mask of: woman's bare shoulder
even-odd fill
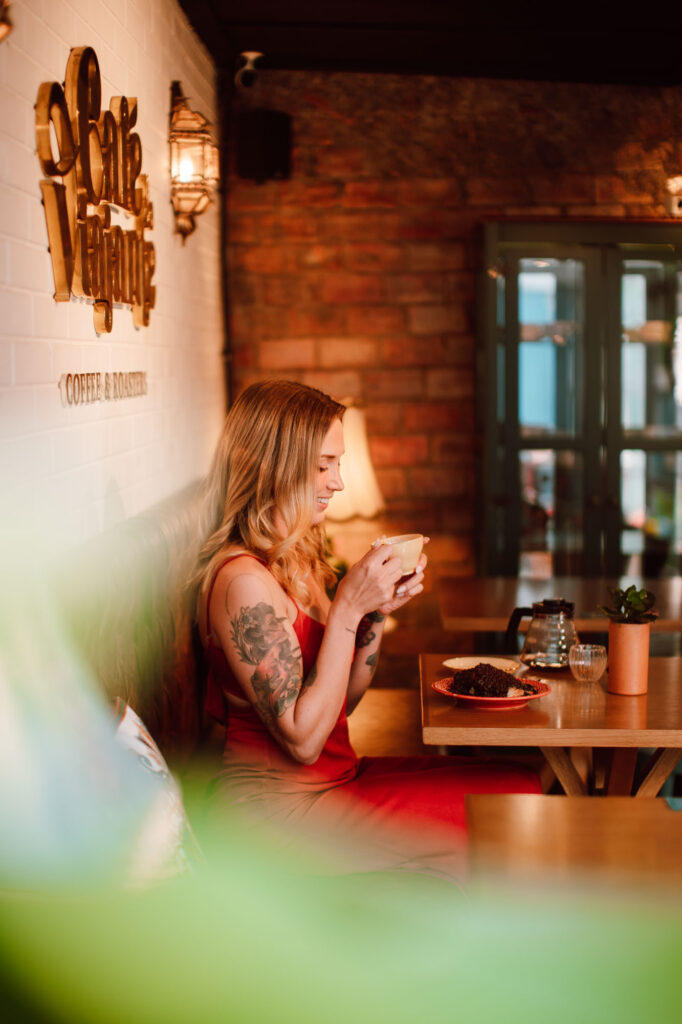
[[[266,566],[260,559],[242,552],[235,552],[232,556],[228,553],[226,562],[222,565],[216,574],[211,602],[211,607],[225,608],[237,605],[255,605],[263,602],[274,607],[279,614],[287,610],[288,600],[284,591]]]
[[[213,584],[214,593],[234,584],[236,581],[240,581],[240,589],[252,581],[259,587],[265,586],[269,588],[272,583],[276,584],[270,572],[262,560],[254,555],[238,549],[233,551],[226,551],[224,560],[215,573]]]
[[[232,602],[253,603],[266,600],[271,603],[278,602],[280,588],[262,561],[256,557],[241,550],[225,550],[224,559],[215,570],[211,583],[199,597],[198,610],[198,620],[202,636],[206,634],[207,620],[211,622],[211,632],[215,637],[220,631],[220,623],[226,611],[229,597]]]

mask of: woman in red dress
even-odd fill
[[[247,387],[229,411],[208,479],[207,508],[209,527],[196,575],[198,625],[210,661],[206,709],[227,725],[223,767],[215,793],[286,846],[304,840],[321,871],[418,870],[461,879],[465,870],[466,835],[464,797],[473,792],[539,792],[536,774],[518,766],[448,757],[357,758],[349,741],[346,718],[363,697],[376,667],[385,619],[422,591],[426,556],[422,554],[414,575],[402,581],[399,561],[379,541],[342,577],[332,601],[326,592],[336,578],[326,560],[323,524],[329,500],[342,488],[343,406],[318,390],[288,381],[270,380]]]

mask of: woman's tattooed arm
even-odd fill
[[[277,617],[272,606],[262,601],[252,607],[241,607],[238,614],[230,618],[231,638],[238,656],[243,663],[254,666],[251,682],[256,696],[256,707],[265,722],[271,724],[297,700],[303,684],[301,666],[301,652],[298,644],[293,644],[283,625],[287,617]],[[307,679],[305,685],[311,685],[314,677]]]
[[[376,672],[383,629],[381,625],[385,619],[385,615],[378,611],[373,611],[363,616],[357,628],[355,642],[356,654],[350,673],[346,706],[347,713],[351,713],[362,697]]]
[[[357,629],[355,645],[357,650],[364,647],[369,647],[377,639],[377,635],[373,628],[374,625],[384,621],[385,616],[376,610],[365,615],[361,620]],[[376,670],[378,659],[378,648],[367,655],[365,663],[369,668],[372,676]]]
[[[367,614],[361,619],[357,629],[356,636],[355,647],[358,648],[369,646],[376,638],[376,634],[372,628],[373,625],[384,621],[385,616],[378,611],[374,611]]]
[[[377,666],[379,653],[378,650],[376,650],[366,658],[366,664],[370,669],[372,677],[373,676]]]

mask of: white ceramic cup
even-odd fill
[[[424,537],[420,534],[407,534],[383,538],[383,543],[389,544],[392,549],[392,554],[400,559],[401,564],[402,576],[409,576],[415,571],[423,548]]]

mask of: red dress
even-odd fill
[[[315,763],[305,766],[288,755],[274,739],[250,703],[245,707],[226,704],[225,693],[245,699],[221,648],[208,639],[209,669],[206,710],[227,726],[222,771],[216,781],[216,791],[251,821],[255,820],[288,845],[298,839],[305,839],[308,852],[314,851],[322,870],[343,871],[382,869],[413,869],[461,879],[465,871],[466,830],[465,797],[467,793],[540,792],[539,780],[533,771],[513,764],[447,756],[399,757],[357,757],[350,743],[344,708]],[[304,678],[315,664],[325,626],[299,609],[293,628],[301,648]],[[217,570],[208,593],[207,610],[217,574],[229,558]],[[208,609],[206,630],[210,639]]]

